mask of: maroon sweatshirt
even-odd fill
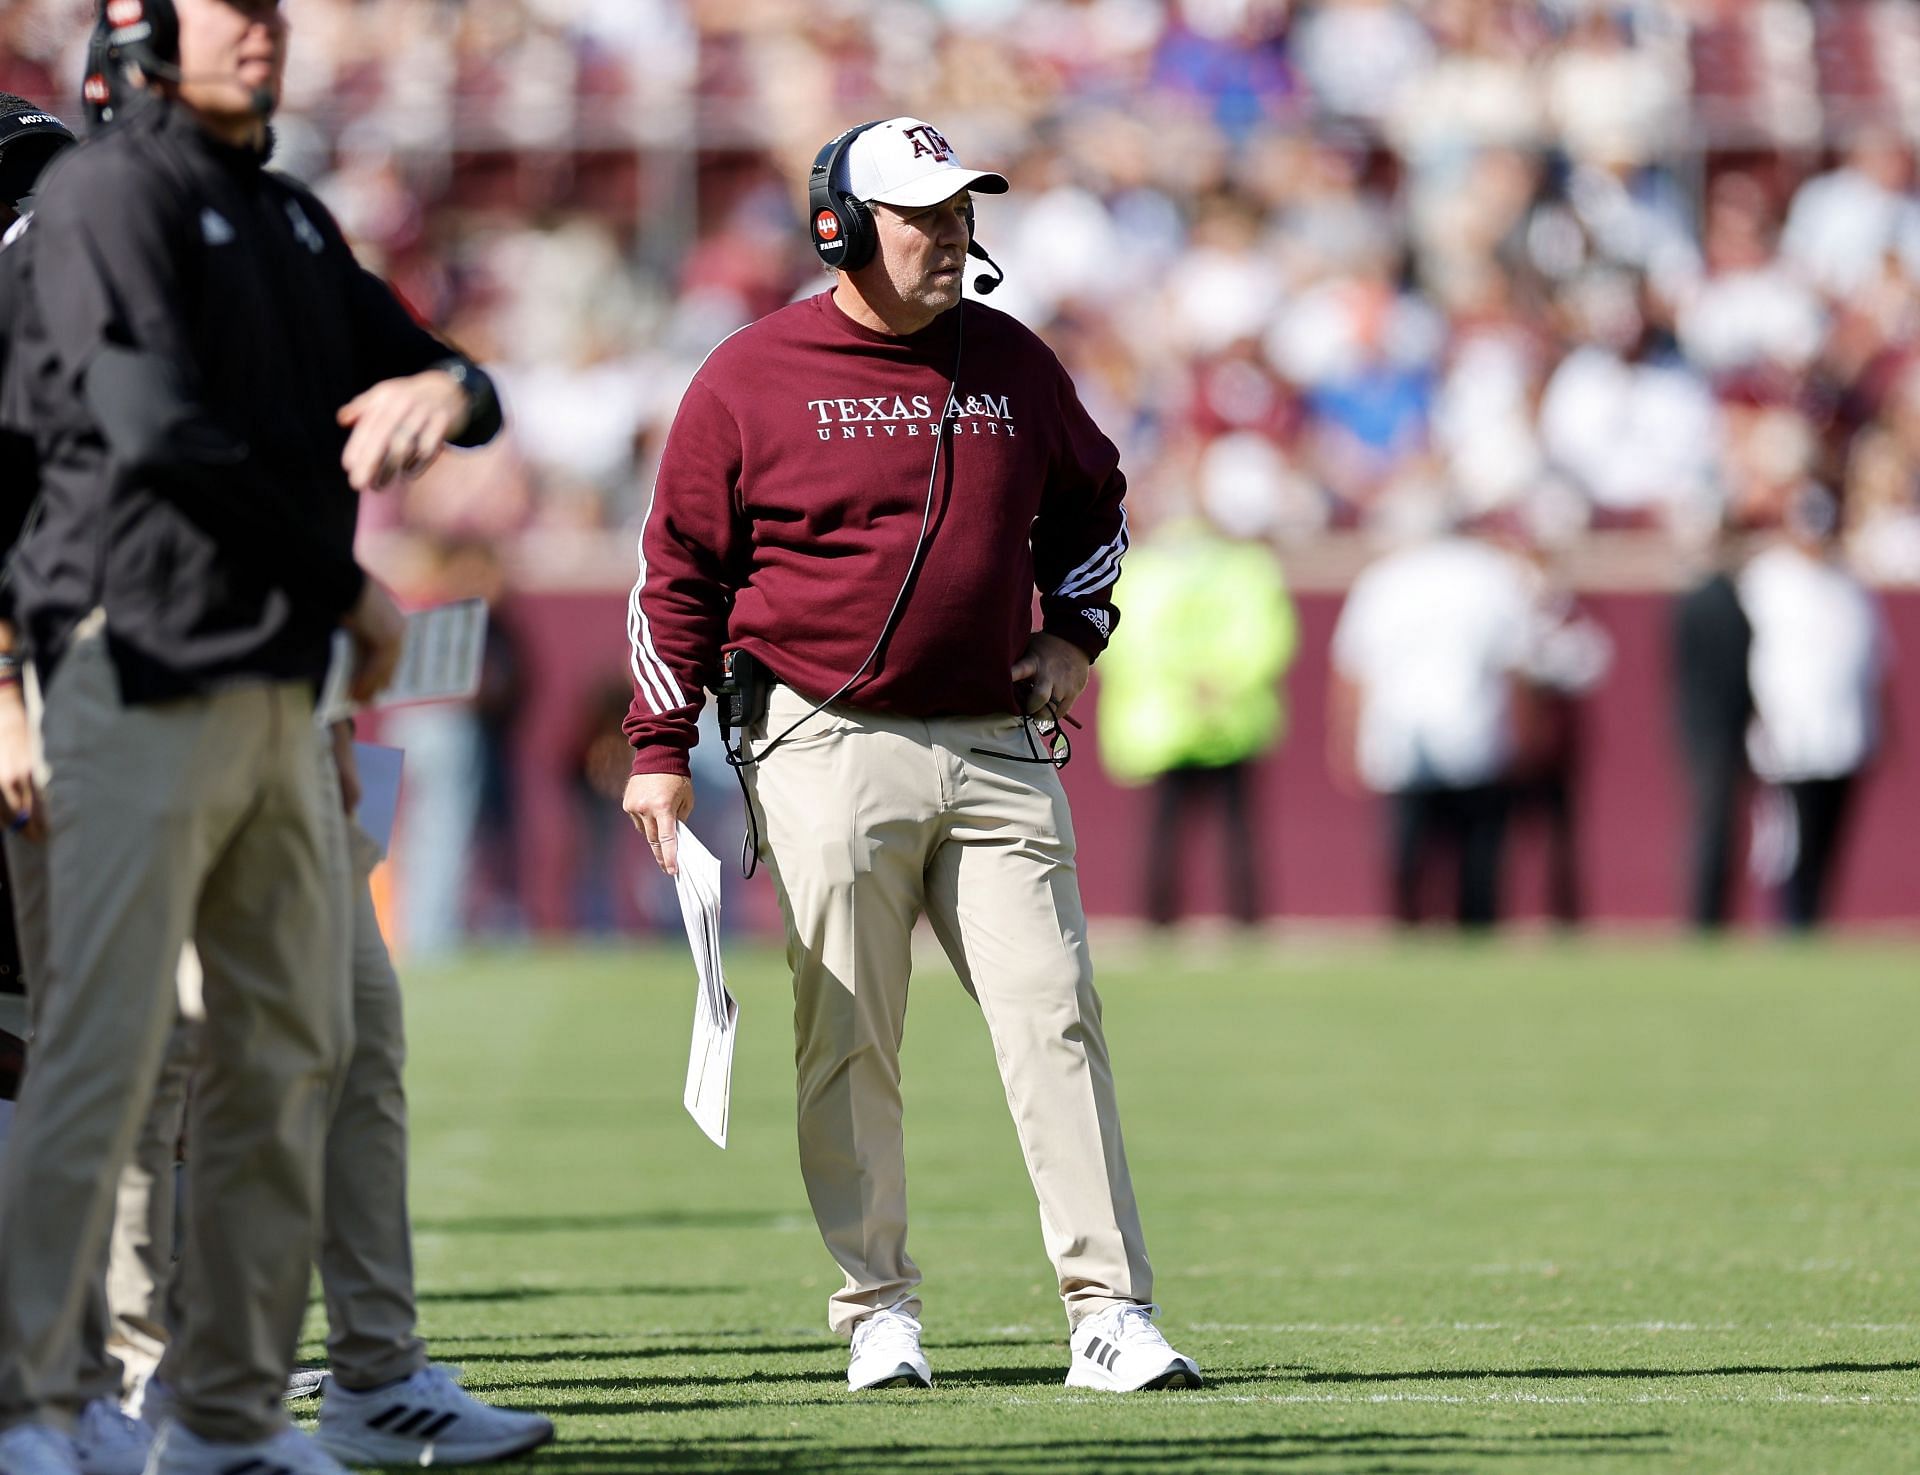
[[[1045,627],[1097,657],[1119,616],[1111,600],[1128,539],[1117,450],[1088,417],[1063,366],[1034,334],[1006,314],[970,301],[914,335],[893,337],[853,323],[826,292],[771,314],[725,340],[693,378],[669,434],[640,545],[641,567],[628,610],[636,695],[623,728],[636,753],[634,772],[686,773],[699,708],[727,647],[749,650],[783,682],[814,701],[831,695],[856,672],[882,632],[919,540],[940,420],[965,313],[960,370],[937,472],[928,545],[890,638],[842,702],[910,717],[1018,712],[1010,670],[1029,638],[1036,584]]]

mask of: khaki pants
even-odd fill
[[[27,989],[29,1056],[33,1056],[32,1040],[42,1031],[46,1011],[48,966],[48,868],[46,844],[9,832],[5,840],[23,979]],[[50,1369],[46,1402],[63,1417],[70,1417],[95,1398],[118,1399],[123,1371],[107,1333],[107,1268],[103,1261],[86,1280],[82,1320],[67,1377]]]
[[[319,1267],[329,1319],[328,1356],[333,1373],[346,1388],[367,1389],[408,1376],[427,1364],[426,1348],[418,1336],[407,1185],[407,1115],[403,1081],[405,1046],[400,987],[376,916],[369,878],[378,857],[374,844],[356,825],[348,825],[353,861],[351,988],[353,1047],[338,1086],[337,1102],[327,1135],[325,1201]]]
[[[181,1331],[175,1405],[184,1424],[208,1440],[266,1438],[287,1424],[281,1398],[300,1328],[317,1229],[328,1088],[337,1064],[337,990],[329,986],[329,902],[323,800],[313,755],[312,693],[304,683],[243,683],[208,696],[141,707],[122,704],[98,616],[83,625],[47,697],[41,730],[48,815],[49,959],[46,1005],[0,1192],[0,1424],[55,1419],[89,1280],[104,1251],[119,1173],[149,1109],[176,1014],[176,965],[188,936],[196,936],[205,972],[204,1064],[190,1113],[196,1165],[190,1188],[192,1298]]]
[[[199,1020],[187,1011],[187,999],[198,997],[200,968],[197,952],[189,946],[181,960],[182,1011],[170,1036],[153,1100],[136,1137],[133,1152],[120,1174],[108,1258],[107,1307],[111,1320],[105,1347],[121,1366],[123,1394],[132,1395],[153,1375],[170,1342],[170,1329],[179,1323],[180,1305],[172,1295],[179,1281],[174,1272],[178,1233],[178,1150],[185,1119],[189,1087],[198,1058],[200,1039]]]
[[[329,1320],[328,1363],[342,1385],[359,1390],[402,1379],[426,1365],[425,1345],[418,1337],[406,1185],[407,1131],[403,1076],[405,1049],[399,986],[373,905],[369,876],[378,859],[374,844],[333,805],[327,830],[337,883],[332,896],[335,935],[352,940],[350,949],[339,954],[351,977],[335,977],[343,1015],[339,1027],[352,1042],[333,1084],[332,1113],[326,1136],[324,1201],[318,1261]],[[110,1291],[116,1330],[156,1327],[154,1360],[166,1349],[167,1307],[196,1295],[132,1248],[141,1228],[118,1221]],[[330,798],[338,789],[329,749],[322,754],[322,782]],[[132,1167],[122,1178],[122,1203],[127,1203]],[[197,1152],[190,1142],[188,1176],[192,1180]],[[170,1366],[160,1376],[172,1382]]]
[[[802,1172],[818,1225],[847,1282],[828,1304],[830,1325],[843,1335],[872,1310],[900,1304],[917,1314],[920,1273],[906,1252],[907,1210],[899,1066],[914,924],[922,912],[986,1019],[1070,1323],[1115,1303],[1151,1300],[1151,1274],[1126,1162],[1076,877],[1071,819],[1057,773],[1048,765],[1010,761],[1029,754],[1021,722],[1011,716],[916,720],[834,706],[747,773],[764,849],[782,905],[795,988],[799,1147]],[[812,704],[779,686],[752,742],[783,731]]]

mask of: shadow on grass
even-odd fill
[[[492,1364],[554,1364],[661,1360],[675,1358],[688,1360],[728,1356],[828,1356],[837,1361],[845,1357],[844,1346],[825,1336],[806,1340],[750,1340],[752,1333],[741,1333],[728,1339],[687,1343],[647,1342],[523,1352],[466,1350],[467,1343],[478,1349],[495,1342],[512,1342],[517,1338],[434,1338],[433,1346],[458,1359],[463,1366],[483,1367]],[[976,1340],[954,1340],[928,1344],[936,1360],[949,1353],[968,1351],[1000,1351],[1019,1346],[1054,1346],[1061,1349],[1061,1362],[1066,1361],[1062,1339],[1034,1336]],[[1011,1370],[1008,1375],[1012,1381],[1060,1380],[1062,1371]],[[970,1369],[953,1376],[980,1379],[995,1375]],[[552,1341],[551,1336],[528,1336],[523,1340]],[[542,1386],[552,1386],[555,1380],[542,1379]]]
[[[1493,1369],[1423,1369],[1399,1372],[1333,1372],[1305,1373],[1299,1380],[1306,1383],[1361,1383],[1522,1379],[1662,1379],[1724,1376],[1844,1373],[1870,1374],[1920,1371],[1920,1361],[1874,1363],[1842,1362],[1795,1365],[1756,1364],[1695,1368],[1650,1368],[1638,1367],[1584,1368],[1545,1367]]]
[[[458,1290],[418,1291],[414,1299],[421,1303],[477,1304],[518,1302],[568,1298],[609,1299],[647,1297],[687,1297],[736,1294],[743,1288],[731,1285],[635,1285],[606,1287],[598,1286],[557,1287],[529,1286]]]
[[[517,1468],[541,1475],[633,1475],[646,1471],[672,1471],[690,1475],[880,1475],[903,1471],[948,1475],[989,1475],[993,1472],[1147,1471],[1282,1470],[1309,1460],[1322,1470],[1345,1470],[1355,1475],[1464,1475],[1497,1460],[1583,1457],[1648,1457],[1669,1454],[1666,1430],[1501,1435],[1466,1431],[1408,1432],[1361,1430],[1335,1433],[1267,1433],[1224,1436],[1126,1437],[1104,1431],[1086,1438],[997,1443],[843,1445],[774,1437],[704,1441],[587,1438],[562,1441]]]
[[[607,1213],[512,1215],[476,1215],[447,1218],[414,1219],[415,1232],[439,1234],[514,1235],[547,1233],[614,1232],[638,1230],[713,1229],[764,1229],[780,1227],[796,1222],[795,1215],[787,1211],[710,1209],[706,1210],[669,1209]]]

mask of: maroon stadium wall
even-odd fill
[[[1587,595],[1584,606],[1610,631],[1616,647],[1613,671],[1582,710],[1583,763],[1577,786],[1578,848],[1586,911],[1591,920],[1614,923],[1674,923],[1684,909],[1687,801],[1676,752],[1667,648],[1668,597],[1636,593]],[[503,614],[518,636],[530,686],[517,757],[520,870],[527,920],[542,932],[573,926],[578,869],[589,862],[569,769],[593,688],[625,673],[627,652],[623,598],[608,594],[544,593],[520,596]],[[1301,597],[1302,653],[1289,677],[1289,735],[1257,779],[1265,904],[1270,914],[1317,919],[1372,919],[1384,915],[1384,821],[1377,802],[1335,790],[1325,760],[1329,640],[1341,597],[1312,593]],[[1896,672],[1889,744],[1860,796],[1838,883],[1835,920],[1855,924],[1920,921],[1920,869],[1915,863],[1913,831],[1920,822],[1920,593],[1883,595],[1894,636]],[[1139,914],[1145,847],[1172,841],[1150,833],[1149,794],[1112,785],[1097,761],[1097,698],[1065,778],[1074,802],[1085,903],[1094,915]],[[1209,818],[1182,837],[1191,912],[1218,912],[1222,895],[1218,832]],[[1545,889],[1542,845],[1534,826],[1523,825],[1509,850],[1507,892],[1514,915],[1539,915]],[[630,896],[646,853],[634,838],[617,846],[620,892]],[[1743,876],[1739,909],[1749,919],[1767,915],[1766,899]],[[723,859],[737,853],[738,833],[703,835]],[[769,897],[755,895],[749,909],[762,922],[774,915]]]

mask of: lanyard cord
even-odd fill
[[[963,356],[965,312],[963,302],[956,307],[956,344],[948,391],[935,427],[935,445],[928,475],[923,517],[913,554],[894,600],[873,646],[859,666],[832,694],[813,705],[758,752],[749,755],[744,727],[736,743],[726,749],[727,761],[736,773],[746,807],[747,831],[743,838],[741,865],[743,878],[751,878],[757,869],[759,842],[758,825],[744,771],[764,761],[789,740],[798,729],[839,698],[864,676],[893,632],[927,548],[940,467],[951,414],[957,402],[957,384]]]

